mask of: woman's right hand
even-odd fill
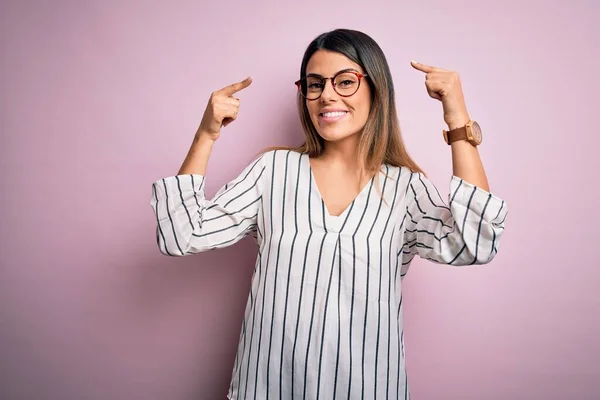
[[[219,138],[221,127],[226,126],[237,118],[240,102],[239,98],[232,96],[237,92],[249,86],[253,80],[249,77],[244,80],[225,87],[212,93],[209,100],[197,133],[197,139],[206,138],[215,141]]]

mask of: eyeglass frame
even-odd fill
[[[368,77],[368,74],[364,74],[357,71],[353,69],[345,69],[337,72],[334,76],[330,77],[324,77],[317,74],[309,74],[295,82],[299,92],[306,100],[311,101],[318,100],[322,96],[326,83],[330,79],[332,87],[336,94],[342,97],[350,97],[354,95],[359,90],[361,82],[363,77]],[[339,75],[344,73],[351,73],[355,75],[358,79],[358,85],[356,91],[349,95],[344,95],[339,93],[336,88],[335,78]],[[323,88],[321,92],[317,98],[311,99],[307,98],[302,92],[301,84],[304,79],[309,77],[320,78],[323,83]]]

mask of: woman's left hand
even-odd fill
[[[411,64],[415,69],[426,73],[426,79],[425,83],[429,96],[442,102],[444,117],[446,123],[450,130],[464,126],[470,119],[466,106],[460,78],[457,72],[442,69],[411,61]]]

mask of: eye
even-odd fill
[[[344,88],[351,88],[357,84],[357,78],[354,74],[350,73],[342,73],[337,76],[336,75],[335,83],[336,81],[336,86],[341,89]]]

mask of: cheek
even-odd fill
[[[313,102],[306,102],[306,107],[311,118],[311,119],[315,117],[317,114],[318,106]]]
[[[318,125],[318,115],[315,109],[311,107],[308,107],[308,112],[310,119],[315,127],[315,129]]]
[[[368,99],[365,101],[361,101],[360,103],[356,104],[354,108],[355,112],[355,117],[359,120],[361,124],[365,122],[368,118],[370,111],[370,102]]]

